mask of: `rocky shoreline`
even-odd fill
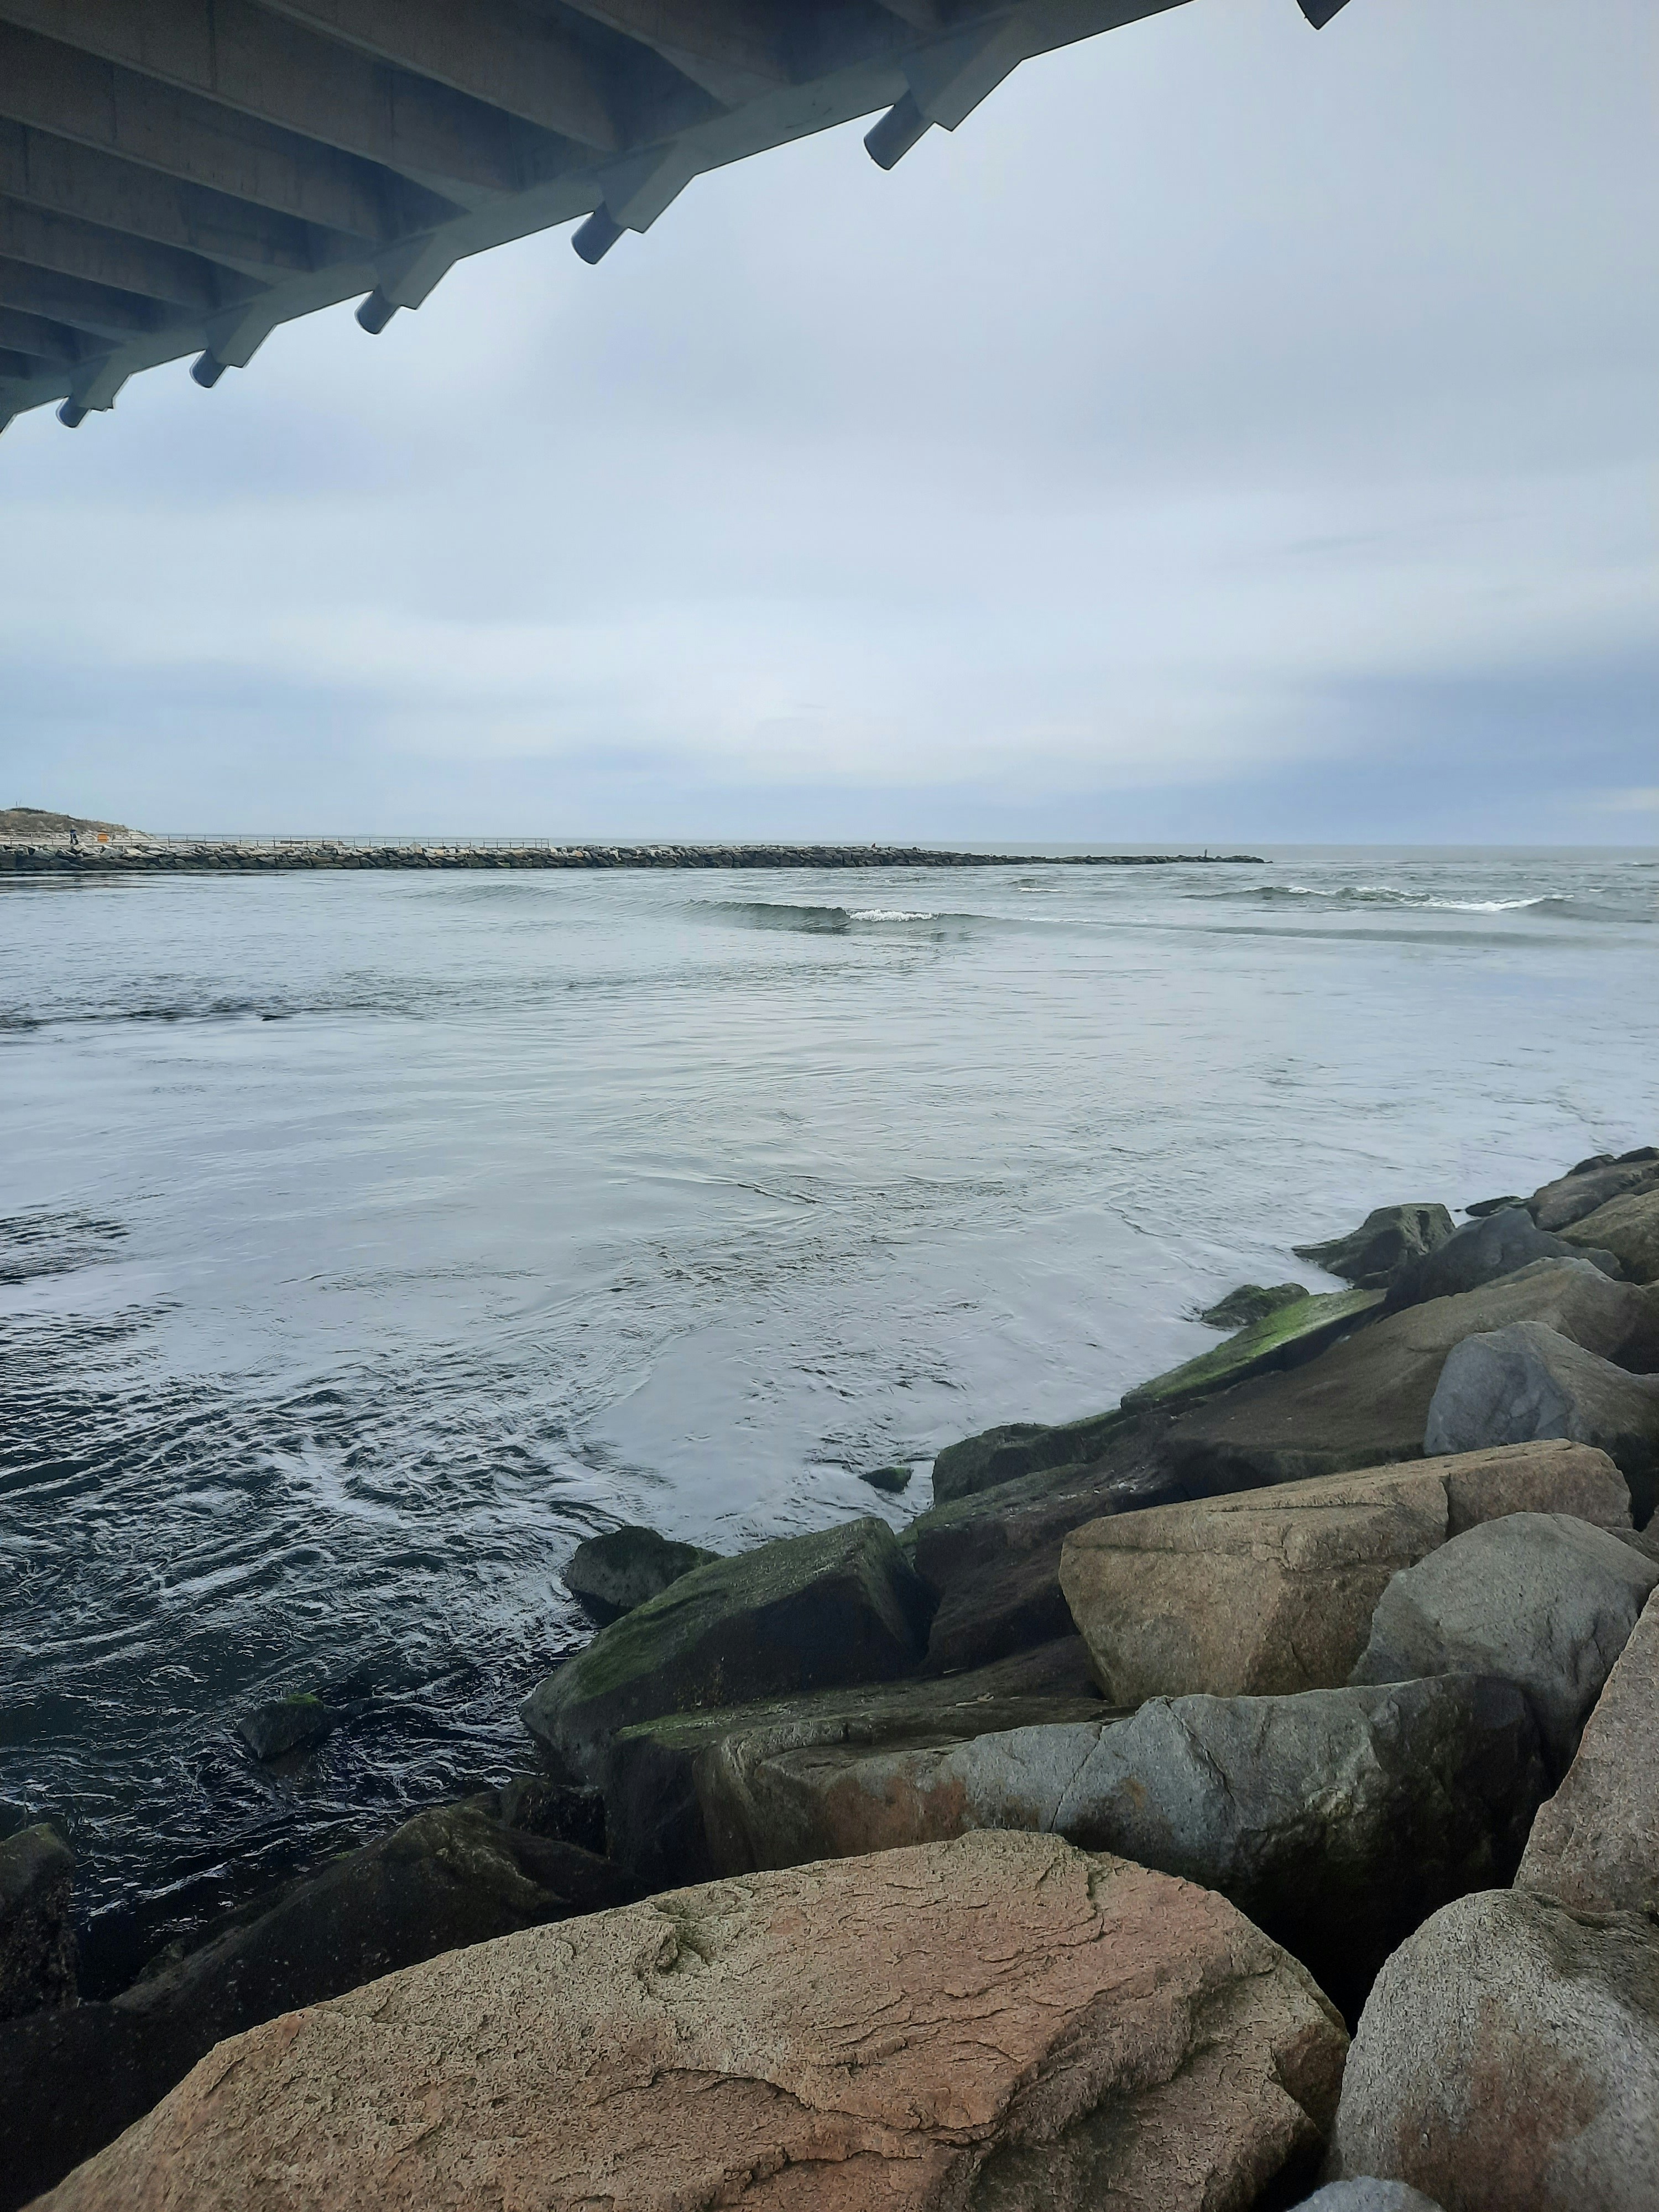
[[[1224,1342],[1085,1419],[998,1427],[939,1453],[931,1505],[897,1533],[874,1516],[723,1558],[634,1528],[587,1540],[563,1571],[598,1633],[528,1693],[522,1711],[536,1763],[506,1788],[428,1812],[159,1959],[109,2002],[75,2001],[71,1852],[49,1821],[0,1842],[0,2205],[225,2207],[751,2207],[754,2212],[1074,2212],[1123,2200],[1158,2211],[1647,2212],[1659,2201],[1659,1146],[1585,1160],[1527,1199],[1385,1206],[1336,1243],[1296,1249],[1349,1287],[1243,1286],[1212,1311]],[[303,1760],[334,1717],[299,1698],[243,1718],[250,1756]]]
[[[1266,865],[1260,856],[1244,854],[1006,854],[870,846],[716,845],[563,846],[544,842],[411,842],[402,844],[325,840],[160,842],[118,835],[103,839],[0,842],[0,873],[92,875],[107,872],[247,872],[347,869],[671,869],[674,870],[940,868],[1042,866],[1092,867]]]

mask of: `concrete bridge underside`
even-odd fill
[[[1021,61],[1182,3],[1184,0],[0,0],[0,421],[54,401],[68,426],[109,406],[133,373],[187,356],[201,386],[246,364],[276,325],[354,297],[366,331],[422,303],[459,258],[577,219],[576,252],[595,262],[629,231],[645,231],[696,175],[853,118],[878,115],[866,144],[888,168],[929,128],[957,126]],[[1343,0],[1297,0],[1317,28]]]

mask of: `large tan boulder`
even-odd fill
[[[1605,1684],[1560,1789],[1537,1814],[1516,1880],[1517,1887],[1553,1897],[1577,1911],[1633,1911],[1659,1921],[1659,1596],[1651,1596]]]
[[[1109,1701],[1127,1707],[1158,1694],[1271,1695],[1343,1685],[1366,1644],[1373,1611],[1391,1577],[1469,1527],[1517,1511],[1562,1511],[1613,1529],[1630,1529],[1629,1492],[1623,1475],[1601,1450],[1553,1439],[1447,1456],[1103,1517],[1071,1532],[1061,1552],[1060,1584]]]
[[[1659,1280],[1659,1188],[1621,1194],[1569,1225],[1561,1234],[1568,1243],[1607,1250],[1617,1258],[1629,1279],[1645,1284]]]
[[[1336,2098],[1346,2039],[1338,2018],[1304,1970],[1215,1893],[1048,1838],[977,1835],[945,1844],[711,1885],[448,1955],[221,2045],[158,2109],[42,2201],[53,2212],[431,2212],[438,2206],[523,2212],[689,2212],[717,2205],[762,2212],[1037,2212],[1131,2202],[1150,2212],[1247,2212],[1274,2182],[1286,2196],[1316,2158]]]

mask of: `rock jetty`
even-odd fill
[[[1179,2212],[1650,2212],[1659,2201],[1659,1533],[1649,1412],[1659,1387],[1659,1152],[1586,1159],[1527,1200],[1380,1206],[1351,1235],[1297,1249],[1352,1287],[1251,1286],[1210,1311],[1241,1325],[1218,1349],[1076,1420],[1009,1422],[938,1453],[930,1504],[898,1533],[871,1513],[725,1559],[635,1528],[588,1539],[562,1571],[601,1626],[587,1647],[527,1691],[523,1717],[540,1764],[501,1790],[433,1809],[161,1959],[109,2002],[75,2002],[70,1850],[46,1825],[0,1843],[0,2203],[69,2212],[248,2212],[280,2203],[364,2212],[511,2203],[534,2212],[665,2212],[716,2203],[765,2212],[1087,2212],[1110,2201]],[[247,1729],[249,1755],[309,1756],[287,1705]]]

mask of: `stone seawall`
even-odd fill
[[[719,845],[580,846],[424,843],[390,844],[295,840],[269,842],[119,843],[71,845],[60,842],[0,845],[0,872],[91,875],[106,872],[262,872],[314,869],[565,869],[660,868],[690,870],[766,868],[988,867],[1003,866],[1152,866],[1182,865],[1266,865],[1259,856],[1243,854],[1014,854],[856,846]]]

